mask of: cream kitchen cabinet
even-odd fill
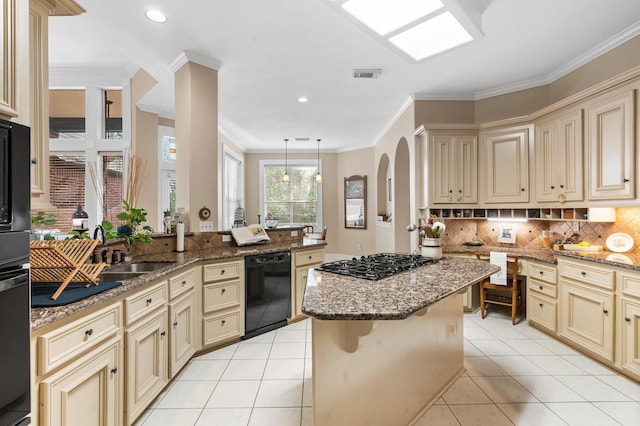
[[[41,381],[39,397],[40,401],[39,424],[49,426],[84,426],[88,425],[117,426],[122,425],[123,406],[122,402],[123,386],[122,351],[122,337],[119,335],[108,340],[94,350]]]
[[[605,267],[599,267],[594,263],[589,263],[582,261],[567,261],[559,258],[558,265],[560,277],[560,314],[559,335],[589,352],[610,362],[614,361],[615,308],[614,303],[614,271]]]
[[[33,386],[33,398],[34,405],[32,415],[38,424],[43,425],[78,426],[87,424],[118,425],[122,424],[123,412],[123,381],[124,373],[122,331],[122,311],[120,303],[115,303],[86,315],[57,328],[41,333],[33,333],[32,344],[34,349],[35,379]]]
[[[476,203],[478,199],[477,192],[477,133],[473,132],[468,134],[452,133],[430,132],[429,143],[430,141],[429,154],[430,187],[431,203],[435,204],[448,203],[453,204]]]
[[[618,349],[617,364],[625,373],[633,375],[636,380],[640,380],[640,274],[633,272],[625,271],[617,274],[617,283],[619,291],[618,298],[618,309],[619,315],[617,321],[617,333],[619,345]]]
[[[143,412],[162,390],[168,382],[168,353],[169,347],[167,301],[167,281],[164,280],[124,299],[125,324],[126,414],[127,424],[132,424]]]
[[[527,283],[527,315],[528,321],[553,333],[557,332],[557,282],[556,267],[553,265],[530,261],[528,262]]]
[[[484,185],[484,202],[489,203],[525,203],[529,201],[529,127],[516,127],[498,130],[489,130],[480,134],[480,164],[484,174],[481,181]]]
[[[244,280],[244,258],[237,258],[203,265],[202,306],[202,348],[210,348],[230,340],[242,337],[245,329],[244,318],[245,291]]]
[[[199,344],[196,331],[196,325],[199,312],[196,303],[196,289],[200,283],[200,267],[195,267],[169,278],[169,319],[170,323],[169,348],[169,379],[173,378],[194,354]]]
[[[583,163],[582,148],[583,144],[582,129],[582,109],[574,111],[564,111],[553,115],[535,123],[535,190],[537,202],[551,202],[580,201],[584,199],[583,188]]]
[[[319,265],[324,262],[324,249],[311,249],[313,250],[298,251],[294,252],[292,258],[291,272],[292,278],[291,283],[292,281],[292,307],[293,317],[301,316],[302,314],[301,308],[306,287],[307,276],[309,269]]]
[[[631,199],[635,198],[635,136],[635,128],[634,91],[625,91],[606,95],[596,99],[588,104],[588,129],[587,196],[588,200],[610,200]]]

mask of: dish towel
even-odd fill
[[[490,263],[500,267],[501,269],[500,271],[490,276],[490,283],[497,285],[507,285],[507,254],[503,252],[490,252]]]

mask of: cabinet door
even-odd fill
[[[297,268],[295,274],[295,311],[295,316],[302,315],[302,311],[301,310],[304,294],[306,287],[307,277],[310,267],[305,267],[301,268]]]
[[[527,317],[529,321],[538,325],[554,333],[557,331],[557,303],[553,299],[547,298],[535,292],[530,291],[527,295]]]
[[[582,109],[562,114],[536,124],[535,131],[535,162],[536,200],[540,202],[553,202],[578,201],[583,199],[582,136]]]
[[[626,92],[603,100],[589,106],[589,134],[588,147],[589,151],[588,168],[588,199],[632,199],[635,195],[634,123],[634,92]]]
[[[123,372],[121,367],[122,363],[122,336],[118,336],[48,378],[40,382],[40,424],[52,426],[116,426],[122,424],[123,406],[122,402]]]
[[[430,168],[432,172],[431,177],[431,191],[433,203],[477,203],[477,137],[473,135],[440,135],[436,134],[431,137],[431,145]]]
[[[621,327],[621,340],[622,348],[621,352],[622,360],[622,368],[640,377],[640,302],[631,301],[626,299],[621,299],[621,303],[620,307],[623,320]]]
[[[524,128],[510,131],[493,132],[485,134],[483,144],[486,173],[486,203],[529,202],[528,133],[528,129]]]
[[[167,371],[168,367],[167,359],[168,349],[167,322],[167,311],[165,307],[146,318],[136,327],[125,332],[126,351],[126,383],[127,421],[130,425],[146,408],[161,391],[168,381]]]
[[[171,326],[169,363],[169,370],[170,378],[173,378],[177,373],[189,360],[195,352],[196,342],[196,315],[195,292],[192,291],[183,297],[169,305],[169,315],[171,322]]]
[[[599,291],[561,279],[560,284],[560,335],[572,341],[585,349],[608,360],[613,362],[614,311],[614,294]]]

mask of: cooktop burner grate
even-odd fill
[[[435,259],[415,254],[378,253],[358,258],[355,257],[349,260],[343,260],[325,263],[315,268],[316,270],[371,280],[378,280],[384,278],[425,265],[439,262]]]

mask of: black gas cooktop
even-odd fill
[[[349,260],[343,260],[325,263],[315,268],[317,270],[371,280],[378,280],[425,265],[436,263],[436,259],[426,257],[416,254],[407,254],[379,253],[357,258],[355,257]]]

